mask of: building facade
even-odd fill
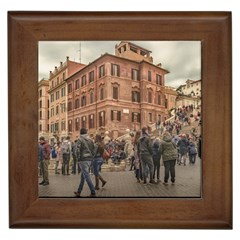
[[[166,109],[169,111],[175,108],[176,108],[176,99],[178,95],[178,94],[175,88],[167,86],[165,86],[165,97]]]
[[[61,62],[59,67],[55,66],[54,71],[50,71],[49,78],[49,88],[48,92],[49,96],[49,137],[50,143],[52,143],[60,140],[61,142],[68,134],[68,114],[67,109],[68,95],[68,91],[65,80],[72,75],[84,67],[85,65],[72,61],[71,62],[67,56],[65,63]]]
[[[120,42],[115,48],[115,55],[106,53],[87,65],[70,61],[68,57],[64,63],[60,62],[60,67],[55,67],[54,71],[50,71],[49,80],[39,81],[39,112],[41,112],[39,122],[39,135],[44,136],[49,139],[51,144],[58,141],[62,141],[66,136],[70,136],[72,141],[79,137],[80,128],[84,127],[89,130],[90,135],[94,135],[98,133],[102,134],[108,131],[111,138],[116,138],[126,133],[126,129],[137,130],[144,126],[149,126],[159,121],[165,121],[168,117],[168,110],[172,108],[172,97],[175,96],[170,88],[165,88],[165,75],[169,72],[162,68],[161,64],[154,65],[150,51],[130,42]]]
[[[126,52],[133,51],[126,47],[131,45],[126,43],[125,57],[107,54],[103,55],[67,79],[66,79],[68,95],[68,101],[67,105],[68,113],[68,133],[73,140],[78,137],[80,128],[84,127],[88,128],[90,134],[109,132],[110,137],[115,138],[125,133],[126,129],[137,130],[144,126],[150,125],[159,120],[163,121],[167,118],[168,114],[165,107],[165,75],[168,71],[148,61],[151,57],[150,55],[142,55],[138,58],[133,57],[127,58],[128,54],[134,57],[134,54]],[[138,54],[142,48],[134,44]],[[118,50],[121,45],[117,45],[115,51],[120,52]]]
[[[49,97],[48,93],[49,85],[49,81],[45,79],[42,79],[38,84],[38,130],[39,136],[37,137],[43,137],[48,138],[49,132],[49,125],[48,121],[49,117]]]
[[[200,103],[200,98],[194,97],[183,95],[179,95],[176,100],[176,108],[182,107],[185,106],[193,105],[195,109],[199,109],[201,107]]]
[[[181,85],[177,90],[179,93],[187,96],[200,97],[201,95],[201,80],[196,80],[196,81],[188,79],[189,80],[187,80],[185,85]]]
[[[176,106],[179,107],[191,105],[198,109],[201,108],[201,80],[193,81],[195,80],[189,80],[188,78],[185,85],[182,85],[177,88],[178,96],[176,100]]]

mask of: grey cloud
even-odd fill
[[[191,79],[196,80],[200,79],[201,73],[201,44],[197,41],[131,41],[134,43],[151,51],[155,64],[162,63],[162,67],[168,70],[170,73],[166,75],[166,83],[175,87],[176,87],[176,84],[184,84],[187,79]],[[64,62],[67,56],[69,56],[71,60],[79,61],[80,55],[79,48],[80,50],[80,42],[74,41],[76,42],[40,42],[39,53],[39,79],[43,76],[48,78],[49,71],[54,69],[54,66],[59,66],[60,61]],[[114,55],[115,45],[121,41],[81,41],[81,62],[87,64],[107,52]]]

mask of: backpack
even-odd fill
[[[55,147],[53,147],[51,151],[51,156],[53,159],[57,157],[57,153]]]
[[[70,152],[69,143],[67,142],[63,142],[62,145],[62,154],[69,154]]]

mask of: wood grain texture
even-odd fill
[[[17,228],[160,228],[197,228],[232,229],[232,108],[231,93],[232,89],[231,72],[231,13],[223,12],[111,12],[8,12],[9,82],[9,180],[10,228]],[[48,199],[38,198],[37,157],[37,127],[38,101],[37,94],[38,72],[38,41],[45,40],[198,40],[202,41],[202,103],[203,125],[202,129],[203,141],[202,198],[196,199],[163,199],[159,198],[139,199],[122,198],[114,199],[68,199],[64,198]]]

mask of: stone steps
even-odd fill
[[[129,165],[129,161],[127,160],[120,160],[122,161],[118,164],[115,164],[111,162],[107,163],[104,163],[101,168],[101,171],[105,172],[109,172],[124,171],[126,170],[126,166]],[[55,169],[55,160],[52,159],[50,160],[49,171],[54,171]],[[60,163],[58,168],[61,169],[61,165]],[[70,164],[70,170],[72,167],[71,162]],[[110,159],[109,161],[111,161]]]

